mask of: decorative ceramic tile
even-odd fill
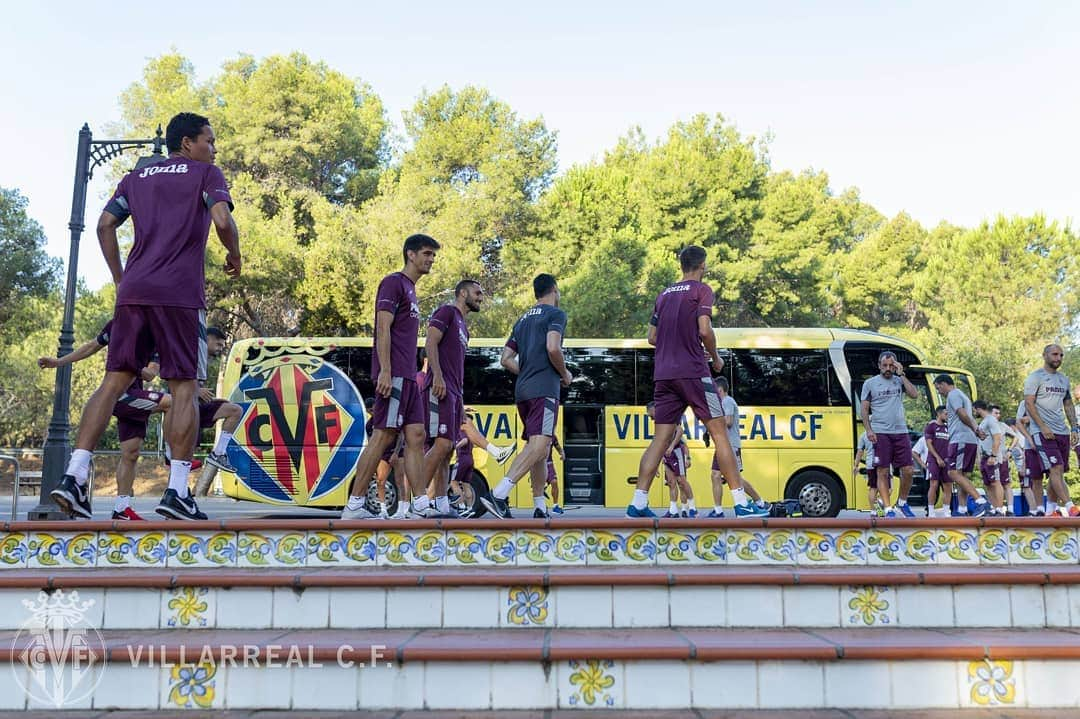
[[[546,565],[556,563],[555,552],[556,540],[555,535],[545,532],[526,530],[519,530],[515,535],[516,555],[516,564],[521,565]],[[580,536],[580,559],[583,563],[586,551],[583,532],[577,532]],[[568,532],[562,532],[559,536],[565,536]]]
[[[235,532],[207,532],[203,533],[169,532],[168,542],[169,554],[167,561],[168,567],[206,567],[235,566],[237,550],[236,546],[237,538]]]
[[[448,530],[445,537],[446,547],[446,564],[451,565],[490,565],[513,566],[517,549],[515,545],[516,537],[514,531],[476,531]]]
[[[166,533],[162,531],[146,532],[122,532],[105,531],[98,533],[97,545],[98,549],[97,566],[104,567],[135,566],[140,567],[164,567],[167,561],[168,549]]]
[[[978,529],[939,529],[934,532],[937,546],[937,563],[942,564],[979,564],[978,543]]]
[[[866,538],[868,553],[868,563],[874,565],[935,563],[935,557],[937,549],[932,530],[892,530],[876,528],[867,531]]]
[[[19,532],[5,533],[0,540],[0,569],[10,567],[25,568],[29,555],[29,549],[26,535]]]
[[[307,551],[306,536],[304,532],[268,532],[264,533],[248,531],[238,532],[237,547],[238,557],[237,566],[242,567],[300,567],[305,566]]]
[[[834,533],[827,530],[816,531],[798,530],[796,534],[797,558],[798,564],[811,566],[820,565],[837,565],[846,566],[866,564],[868,553],[862,530],[850,530]]]
[[[1004,529],[990,528],[981,528],[978,534],[978,552],[981,564],[1003,564],[1009,562],[1009,544],[1007,534]]]
[[[184,586],[161,591],[161,624],[163,628],[208,628],[215,626],[216,606],[216,592],[212,588]]]
[[[727,530],[727,552],[729,564],[747,563],[754,564],[795,564],[798,556],[798,547],[796,530]]]
[[[1051,531],[1047,541],[1047,555],[1050,562],[1076,563],[1080,562],[1080,540],[1077,530],[1060,528]]]
[[[1009,547],[1009,561],[1015,564],[1038,563],[1077,563],[1077,540],[1075,530],[1047,528],[1043,529],[1009,528],[1007,536]]]
[[[656,529],[657,563],[662,564],[722,564],[726,562],[727,553],[726,536],[723,530],[704,529],[682,530]]]
[[[652,529],[626,530],[625,535],[620,531],[588,530],[586,541],[588,549],[587,564],[633,563],[652,564],[656,561],[657,546],[654,533]]]
[[[581,660],[570,660],[559,665],[559,708],[621,708],[623,704],[623,687],[624,668],[621,663],[610,660],[585,659]]]
[[[348,532],[308,531],[307,536],[306,566],[335,566],[370,563],[375,563],[377,555],[376,532],[367,530]]]
[[[414,533],[406,531],[379,531],[377,537],[378,563],[385,566],[418,565],[429,566],[444,564],[446,551],[446,545],[443,532],[433,530],[429,531],[418,531]]]
[[[222,707],[224,696],[218,685],[223,685],[223,666],[208,664],[183,664],[162,666],[163,676],[162,687],[163,691],[162,708],[206,709]]]
[[[1009,660],[984,660],[966,662],[966,670],[961,678],[961,706],[985,707],[1008,706],[1020,706],[1018,695],[1020,679],[1019,664]]]
[[[554,626],[554,611],[549,590],[541,586],[512,586],[500,591],[501,607],[500,625],[507,627],[521,627]]]
[[[850,586],[841,588],[840,597],[841,622],[843,626],[856,627],[893,626],[897,625],[897,615],[895,591],[889,586]]]
[[[34,532],[28,535],[27,548],[29,553],[28,568],[53,568],[70,567],[83,568],[95,566],[97,555],[97,535],[91,532],[61,533]]]

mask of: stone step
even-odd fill
[[[682,627],[1019,627],[1080,628],[1080,567],[1034,565],[1030,567],[1003,566],[814,568],[770,567],[647,567],[455,568],[441,567],[285,570],[103,569],[50,572],[31,570],[0,572],[0,629],[19,629],[36,615],[27,602],[54,614],[74,602],[87,605],[81,616],[90,627],[112,629],[164,629],[194,627],[229,629],[363,628]]]
[[[86,645],[101,661],[83,667],[82,695],[66,695],[65,708],[198,709],[456,709],[463,710],[571,708],[795,708],[1080,707],[1080,632],[1065,630],[939,630],[894,628],[883,630],[829,629],[814,630],[686,629],[593,630],[529,629],[520,631],[418,630],[181,631],[137,634],[106,630],[86,637]],[[0,662],[9,662],[12,671],[0,671],[0,709],[38,708],[43,700],[20,656],[32,637],[0,634],[9,651],[0,652]],[[48,681],[73,669],[75,654],[68,655],[58,676],[43,672],[45,687],[68,686],[62,681]]]
[[[23,569],[83,569],[93,567],[157,567],[256,568],[420,566],[657,566],[701,564],[716,566],[792,565],[802,567],[835,566],[1055,564],[1080,566],[1080,519],[894,519],[642,520],[583,518],[550,520],[343,521],[339,520],[229,520],[198,522],[10,522],[0,528],[0,572]]]

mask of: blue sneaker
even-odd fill
[[[689,509],[684,516],[688,518],[698,518],[698,511],[695,509]]]
[[[990,506],[988,502],[981,503],[977,503],[975,507],[969,514],[973,517],[979,517],[984,516],[987,512]]]
[[[748,503],[743,505],[735,505],[734,510],[735,517],[769,517],[769,510],[760,508],[753,504]]]
[[[630,518],[656,518],[657,515],[648,507],[639,510],[631,504],[627,508],[625,517]]]
[[[969,514],[974,515],[976,507],[976,502],[970,495],[967,499],[967,508]]]
[[[908,518],[915,518],[915,515],[908,504],[906,502],[901,504],[897,503],[897,507],[903,515]]]
[[[886,511],[884,517],[892,519],[893,518],[897,518],[898,515],[894,509],[888,509],[890,510]]]
[[[718,512],[714,509],[709,511],[705,518],[723,518],[726,516],[722,510]]]
[[[551,510],[552,514],[560,515],[564,514],[564,510],[558,505],[554,505]]]
[[[672,518],[679,518],[680,516],[678,512],[673,513],[669,509],[661,518],[671,519]]]

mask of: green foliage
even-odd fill
[[[0,327],[10,321],[17,310],[18,301],[25,296],[41,298],[58,286],[59,280],[60,262],[44,253],[44,245],[46,241],[41,225],[26,214],[27,200],[17,190],[0,188],[0,257],[4,258],[0,265]]]

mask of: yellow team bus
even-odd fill
[[[925,366],[921,350],[898,338],[866,331],[818,328],[734,328],[715,331],[731,393],[740,408],[739,424],[745,473],[766,500],[799,499],[807,516],[834,516],[843,508],[868,508],[864,478],[852,473],[855,446],[861,429],[859,393],[864,380],[878,373],[877,357],[885,349],[894,351],[920,393],[918,399],[904,398],[910,428],[919,433],[940,401],[932,385],[933,374],[949,372],[969,395],[975,397],[975,379],[963,369]],[[227,451],[238,473],[223,475],[224,493],[237,499],[328,508],[343,506],[365,438],[365,398],[372,397],[371,338],[259,338],[237,342],[230,351],[218,392],[244,407],[244,415]],[[653,392],[653,348],[643,340],[566,339],[564,351],[574,382],[563,394],[557,433],[565,448],[566,460],[555,462],[564,504],[625,508],[632,496],[639,458],[652,437],[652,425],[644,409]],[[476,427],[495,444],[520,444],[520,426],[514,402],[514,377],[499,365],[503,339],[473,339],[465,360],[465,404],[474,409]],[[689,477],[700,505],[711,505],[710,469],[712,450],[703,443],[704,426],[688,412],[682,425],[693,459]],[[480,450],[475,452],[474,495],[497,483],[504,470]],[[511,506],[532,507],[528,481],[519,482]],[[649,501],[654,506],[667,505],[664,482],[654,482]]]

